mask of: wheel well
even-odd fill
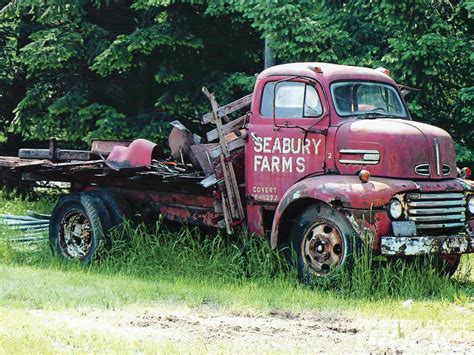
[[[280,246],[286,244],[289,240],[289,232],[299,213],[309,206],[313,204],[324,203],[323,201],[312,198],[302,198],[295,201],[288,205],[280,218],[278,232],[278,240],[277,245]]]

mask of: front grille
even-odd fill
[[[456,193],[414,193],[408,194],[407,207],[408,205],[408,219],[414,221],[418,229],[434,229],[457,228],[464,226],[465,218],[465,209],[466,201],[463,193]]]

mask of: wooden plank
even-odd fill
[[[226,230],[228,234],[232,234],[232,229],[230,224],[231,220],[231,218],[229,214],[228,209],[224,195],[223,193],[222,195],[222,205],[224,218]]]
[[[227,148],[229,152],[233,151],[239,148],[244,147],[246,142],[243,138],[237,138],[227,144]],[[211,159],[214,159],[218,157],[222,154],[222,150],[220,146],[214,148],[210,151],[209,155]]]
[[[230,233],[232,229],[231,224],[234,219],[242,222],[244,215],[238,187],[232,162],[227,160],[230,156],[229,146],[233,141],[228,143],[225,140],[224,132],[221,117],[218,111],[220,110],[213,94],[211,94],[204,86],[202,89],[203,93],[207,96],[210,101],[212,109],[212,116],[211,120],[216,126],[216,130],[219,140],[219,144],[218,148],[220,151],[219,158],[221,163],[221,167],[224,178],[225,189],[222,193],[222,205],[227,231]],[[233,103],[225,106],[226,110],[232,110],[223,113],[223,115],[235,111],[240,104],[240,107],[245,107],[242,102],[238,104]],[[245,145],[244,139],[241,139]],[[238,141],[240,139],[235,139],[234,141]],[[249,98],[251,102],[251,94]]]
[[[91,158],[91,152],[82,150],[74,150],[56,149],[55,153],[56,155],[56,159],[60,161],[73,160],[89,161]],[[19,158],[26,159],[50,159],[50,149],[29,149],[21,148],[18,154]]]
[[[234,168],[233,170],[233,165],[231,161],[229,161],[228,164],[228,171],[230,175],[231,179],[231,181],[235,195],[234,194],[235,200],[235,202],[237,210],[237,219],[243,219],[245,215],[244,216],[244,212],[242,204],[239,193],[239,190],[236,178]]]
[[[226,165],[224,154],[220,155],[221,168],[223,173],[227,195],[227,200],[229,204],[230,210],[230,215],[234,218],[238,219],[239,217],[237,207],[234,200],[233,195],[234,197],[233,185],[230,183],[231,179],[231,175],[229,175],[228,168],[227,163]]]
[[[235,120],[223,125],[222,128],[224,135],[233,132],[237,130],[244,124],[246,117],[246,115],[244,115]],[[211,142],[218,139],[219,137],[217,129],[214,129],[206,133],[207,141]]]
[[[217,118],[221,118],[238,110],[251,104],[253,93],[243,97],[233,102],[221,107],[217,109]],[[210,112],[202,116],[201,123],[206,124],[212,122],[214,119],[214,112]]]

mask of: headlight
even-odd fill
[[[394,219],[398,219],[402,216],[403,212],[403,207],[401,203],[398,199],[394,199],[390,202],[389,207],[389,213],[390,217]]]
[[[467,204],[467,209],[469,213],[469,214],[474,215],[474,195],[472,195],[468,197]]]

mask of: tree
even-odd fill
[[[0,120],[3,126],[3,134],[11,137],[14,132],[29,140],[37,139],[44,140],[51,136],[74,142],[88,142],[94,138],[128,138],[140,136],[158,141],[164,140],[167,122],[178,119],[198,130],[197,118],[209,108],[200,90],[202,84],[210,87],[222,103],[247,93],[253,88],[254,76],[263,66],[263,38],[269,37],[279,63],[297,61],[323,61],[372,67],[382,66],[391,69],[396,82],[420,89],[407,96],[410,110],[414,119],[441,126],[453,135],[460,160],[472,164],[474,148],[474,137],[470,126],[474,120],[474,89],[472,85],[473,45],[472,35],[474,6],[471,1],[412,0],[408,1],[316,0],[184,0],[180,1],[158,0],[9,0],[0,0],[3,9],[0,14]]]

